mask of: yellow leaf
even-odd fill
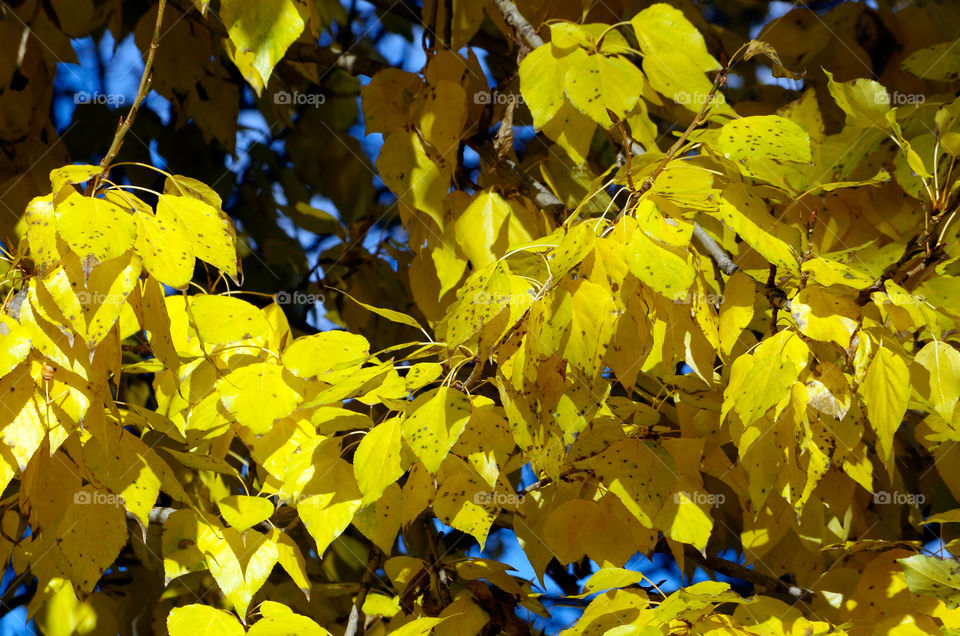
[[[705,510],[705,506],[694,501],[691,497],[692,493],[678,491],[668,498],[654,522],[656,528],[662,529],[671,539],[683,543],[688,543],[700,550],[705,550],[713,527],[713,522],[710,516]]]
[[[237,267],[236,234],[231,221],[220,210],[205,202],[193,197],[164,194],[159,197],[156,214],[178,219],[185,231],[193,256],[202,260],[223,271],[236,281],[238,273]]]
[[[828,79],[828,90],[839,107],[846,113],[846,124],[861,127],[873,127],[886,129],[890,126],[886,115],[890,109],[890,100],[886,88],[878,82],[870,79],[861,78],[853,81],[838,83],[833,80],[833,74],[824,68],[824,72]]]
[[[164,521],[161,536],[161,546],[162,550],[165,585],[174,579],[187,573],[201,571],[206,569],[204,556],[197,546],[197,542],[203,527],[198,520],[195,511],[187,509],[182,509],[174,512]]]
[[[26,234],[29,245],[31,257],[39,274],[43,274],[60,260],[61,254],[57,244],[57,228],[52,195],[33,198],[26,208],[24,219],[26,226]]]
[[[386,68],[373,76],[368,84],[361,89],[365,125],[367,134],[378,132],[386,134],[403,127],[408,122],[410,106],[423,85],[423,81],[418,75],[394,68]]]
[[[330,465],[321,465],[317,467],[321,472],[319,481],[315,480],[304,492],[305,498],[298,502],[297,509],[301,519],[317,545],[317,554],[322,555],[331,542],[346,530],[361,505],[361,494],[355,480],[352,466],[345,461],[337,459]]]
[[[543,333],[540,339],[541,352],[547,355],[554,351],[560,353],[569,363],[583,372],[587,378],[594,379],[602,370],[602,360],[612,337],[617,309],[612,295],[605,287],[581,278],[575,281],[565,280],[556,296],[549,320],[551,330]]]
[[[121,428],[119,438],[114,444],[105,439],[95,438],[87,441],[83,448],[83,459],[103,485],[117,495],[122,506],[146,527],[150,511],[156,503],[162,482],[161,475],[172,475],[172,471],[155,452],[134,435]],[[170,494],[179,499],[186,497],[181,488],[177,484],[178,491]]]
[[[255,434],[265,433],[270,429],[274,421],[287,415],[299,404],[302,398],[284,379],[282,366],[272,362],[258,362],[241,367],[218,379],[216,385],[223,406],[236,417],[240,424],[247,427]]]
[[[274,67],[284,55],[288,48],[302,33],[305,24],[293,0],[269,0],[253,3],[242,0],[222,0],[220,7],[220,19],[227,28],[233,48],[233,59],[244,76],[259,95],[270,79]]]
[[[579,560],[587,554],[594,538],[590,522],[598,515],[597,504],[593,501],[581,499],[572,499],[558,505],[547,517],[543,539],[554,553],[555,557],[563,566]]]
[[[401,477],[406,469],[406,462],[403,461],[400,419],[395,417],[374,427],[363,437],[358,446],[354,458],[353,467],[359,489],[363,493],[362,504],[366,505],[380,498],[385,488]]]
[[[729,355],[742,332],[750,323],[754,315],[755,283],[750,277],[738,270],[729,279],[723,289],[722,299],[719,315],[719,335],[721,350],[725,355]]]
[[[297,338],[283,353],[282,361],[284,368],[300,378],[316,378],[325,382],[334,382],[354,368],[359,366],[369,358],[369,343],[363,336],[344,331],[329,331]]]
[[[535,127],[542,128],[556,115],[565,102],[563,87],[567,66],[560,50],[552,44],[536,48],[523,59],[519,67],[520,88],[525,101],[531,113]]]
[[[390,632],[388,636],[426,636],[431,633],[434,628],[447,619],[445,618],[439,618],[423,617],[417,618]]]
[[[724,393],[722,412],[723,418],[732,409],[736,410],[745,426],[750,425],[769,409],[786,397],[791,387],[797,380],[801,371],[806,367],[810,351],[799,335],[789,330],[781,330],[775,336],[764,339],[751,354],[742,355],[733,362],[728,385]]]
[[[852,336],[857,328],[860,311],[853,298],[836,293],[828,288],[808,285],[792,300],[790,306],[791,314],[801,333],[815,340],[836,342],[843,349],[849,347]]]
[[[267,333],[270,327],[261,310],[252,304],[231,296],[205,295],[189,296],[190,330],[195,330],[204,342],[205,346],[233,344],[241,341],[259,338]],[[183,296],[167,297],[168,312],[175,321],[172,326],[182,325],[178,330],[184,340],[189,336],[185,323],[189,317],[187,311],[182,308]]]
[[[225,527],[206,526],[198,537],[197,546],[206,558],[207,566],[225,596],[241,616],[245,615],[254,594],[262,587],[278,560],[277,546],[264,535],[251,529],[242,534],[233,528]]]
[[[799,267],[798,260],[790,245],[782,238],[787,230],[776,218],[769,214],[763,201],[753,195],[741,184],[730,184],[724,191],[720,202],[719,215],[720,219],[731,228],[752,248],[767,260],[782,270],[799,275]]]
[[[298,636],[329,636],[329,632],[307,617],[291,613],[290,614],[269,616],[259,619],[248,631],[247,636],[286,636],[294,634]]]
[[[220,500],[218,504],[221,514],[226,522],[238,531],[242,532],[270,518],[274,511],[274,506],[269,500],[260,497],[241,495],[231,495]]]
[[[415,454],[433,475],[437,472],[450,450],[464,431],[472,409],[472,405],[466,395],[455,389],[443,386],[422,396],[415,404],[413,413],[402,422],[402,435]]]
[[[627,570],[620,568],[604,567],[592,574],[583,587],[582,593],[578,597],[588,596],[594,593],[613,588],[621,588],[636,584],[644,580],[643,574],[639,572]]]
[[[24,360],[31,350],[31,340],[28,331],[15,320],[7,314],[1,314],[0,319],[0,378],[8,375],[18,364]]]
[[[423,212],[432,218],[439,228],[443,228],[443,200],[449,189],[453,163],[429,156],[417,132],[398,130],[386,136],[377,161],[377,169],[385,185],[404,203]]]
[[[442,156],[454,161],[458,148],[461,135],[467,116],[466,104],[467,98],[465,90],[459,83],[448,80],[442,80],[433,85],[429,86],[420,110],[420,129],[424,138]]]
[[[635,33],[641,50],[645,56],[650,55],[655,56],[664,52],[678,52],[685,56],[701,71],[720,70],[720,64],[708,53],[703,36],[685,16],[682,11],[666,3],[656,3],[635,15],[630,21]]]
[[[91,254],[99,263],[121,255],[132,247],[136,236],[136,228],[133,216],[118,206],[102,199],[86,197],[78,193],[71,193],[68,197],[55,206],[58,234],[82,260]]]
[[[175,608],[168,615],[166,625],[171,636],[190,636],[201,633],[211,636],[243,636],[245,630],[233,614],[207,605],[194,604]]]
[[[378,307],[361,302],[346,292],[341,291],[346,297],[367,310],[398,324],[403,324],[412,327],[421,331],[425,331],[418,321],[406,314],[398,311]]]
[[[492,263],[507,252],[508,247],[533,240],[530,234],[523,226],[510,203],[492,190],[485,190],[475,197],[457,219],[455,223],[456,240],[459,247],[472,263],[474,269],[479,269]]]
[[[642,71],[625,58],[618,56],[608,56],[600,54],[590,54],[582,50],[576,50],[563,60],[566,70],[564,81],[565,93],[572,104],[591,119],[605,128],[612,128],[614,124],[606,110],[611,110],[623,120],[635,107],[646,83],[646,79]]]
[[[960,608],[960,572],[955,558],[941,558],[919,554],[909,557],[896,560],[903,566],[906,577],[906,583],[911,592],[920,595],[931,596],[941,601],[950,609]]]
[[[70,165],[52,170],[49,175],[52,187],[52,191],[53,195],[57,195],[63,187],[68,184],[78,184],[83,183],[101,172],[100,166],[84,165]]]
[[[448,525],[474,537],[482,550],[491,526],[500,507],[491,503],[495,498],[487,485],[471,466],[454,455],[450,455],[443,463],[437,475],[438,486],[437,493],[433,503],[433,509],[438,519]]]
[[[292,537],[276,528],[272,528],[269,535],[270,539],[277,545],[278,553],[278,562],[291,578],[296,585],[304,592],[309,601],[311,584],[306,569],[306,561],[300,548]]]
[[[582,113],[565,99],[558,111],[542,128],[543,133],[563,148],[576,165],[580,165],[586,163],[597,124],[586,115]]]
[[[639,439],[626,439],[610,445],[607,449],[591,458],[577,463],[593,469],[610,491],[616,495],[627,509],[646,527],[655,529],[654,520],[672,491],[676,480],[676,468],[673,458],[660,445]]]
[[[767,116],[754,116],[731,120],[723,125],[720,131],[719,148],[729,160],[738,161],[742,159],[767,160],[777,163],[807,163],[811,161],[810,136],[797,124],[789,119],[774,115]]]
[[[954,411],[960,395],[960,353],[947,342],[935,340],[927,344],[916,354],[911,374],[914,378],[913,385],[921,396],[933,405],[936,412],[948,422],[954,422]]]
[[[960,51],[957,40],[952,40],[914,51],[901,63],[901,67],[919,78],[944,82],[955,81],[960,75]]]
[[[624,257],[631,273],[656,292],[672,300],[685,296],[693,283],[696,273],[690,264],[688,254],[680,255],[677,248],[669,248],[650,237],[642,229],[638,228],[630,233],[630,237],[624,248]]]
[[[890,461],[893,450],[893,438],[902,422],[908,405],[910,394],[910,375],[906,364],[901,357],[885,347],[880,347],[869,367],[859,390],[866,405],[868,418],[877,435],[883,461]]]
[[[375,545],[387,554],[391,552],[396,541],[402,522],[401,499],[401,487],[395,483],[391,483],[384,489],[383,496],[359,511],[353,518],[353,523],[357,529]]]

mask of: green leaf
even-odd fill
[[[914,386],[920,395],[932,404],[936,412],[948,422],[953,421],[953,414],[960,395],[960,352],[946,342],[935,340],[924,346],[915,356],[913,372]]]
[[[932,597],[941,601],[951,610],[960,607],[960,561],[952,558],[944,559],[919,554],[910,557],[897,559],[904,569],[907,587],[915,594]]]
[[[887,117],[890,101],[886,88],[876,81],[862,78],[847,82],[839,83],[834,81],[832,73],[823,69],[828,79],[828,90],[840,108],[847,114],[847,124],[860,127],[873,127],[886,130],[890,127]]]
[[[960,79],[960,39],[941,43],[915,51],[906,58],[901,64],[901,68],[922,79],[950,82]]]

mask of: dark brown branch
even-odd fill
[[[284,57],[285,60],[306,63],[315,63],[328,68],[337,68],[353,75],[364,75],[371,76],[380,71],[391,67],[387,63],[349,53],[340,53],[326,47],[317,47],[306,44],[294,44]]]
[[[708,554],[704,555],[691,546],[685,546],[685,556],[699,565],[715,572],[736,578],[764,588],[768,591],[784,595],[793,602],[808,602],[812,600],[813,591],[794,585],[775,577],[752,570],[741,564]]]
[[[368,562],[365,570],[362,576],[355,601],[348,618],[348,622],[343,636],[356,636],[359,629],[362,617],[362,608],[367,594],[371,587],[376,571],[380,567],[381,555],[380,550],[375,546],[371,546]]]

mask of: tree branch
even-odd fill
[[[812,600],[814,591],[793,585],[778,578],[750,569],[739,563],[731,561],[712,555],[704,555],[691,546],[685,546],[685,556],[700,565],[715,572],[736,578],[762,587],[769,591],[785,595],[792,602],[808,602]]]
[[[95,192],[100,181],[109,171],[110,165],[118,153],[125,137],[132,126],[141,104],[149,91],[151,80],[152,67],[156,52],[158,48],[161,28],[167,0],[159,0],[157,16],[153,35],[145,62],[136,97],[125,119],[123,119],[106,154],[100,164],[100,174],[90,182],[89,193]]]
[[[492,4],[499,10],[508,24],[516,30],[518,34],[522,37],[523,41],[531,50],[542,46],[544,42],[537,32],[520,12],[512,0],[492,0]]]
[[[376,570],[380,567],[381,553],[377,547],[372,544],[367,565],[361,579],[355,602],[350,612],[344,636],[356,636],[359,630],[362,614],[362,609],[365,599],[374,579]]]

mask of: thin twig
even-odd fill
[[[159,0],[158,12],[153,35],[145,62],[138,89],[137,95],[125,119],[123,119],[106,154],[100,164],[101,171],[99,175],[90,182],[90,192],[95,192],[100,180],[108,174],[111,163],[118,153],[125,137],[132,126],[141,104],[149,91],[153,62],[158,48],[161,28],[167,0]]]

